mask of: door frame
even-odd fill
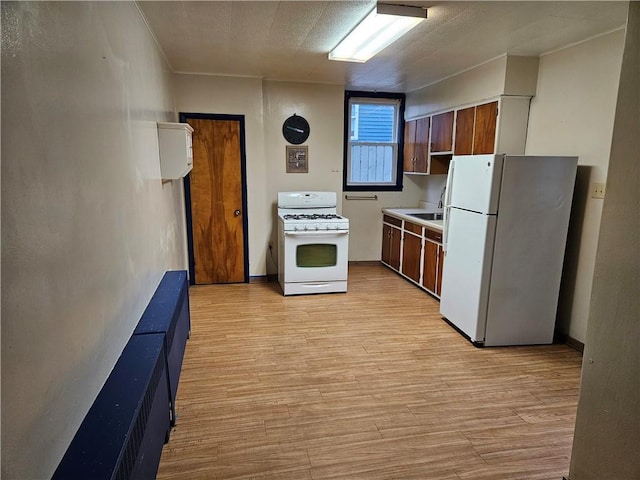
[[[196,113],[180,112],[179,117],[181,123],[186,123],[187,119],[238,121],[240,126],[240,150],[241,172],[243,238],[244,274],[244,283],[249,283],[249,263],[248,234],[247,190],[246,150],[245,141],[245,115]],[[191,172],[184,177],[184,189],[188,252],[189,276],[189,285],[195,285],[195,260],[192,230],[193,226],[192,221],[190,180]]]

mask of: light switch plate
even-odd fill
[[[592,183],[591,190],[591,197],[594,198],[603,199],[605,194],[605,183]]]

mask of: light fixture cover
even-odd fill
[[[427,10],[421,7],[384,4],[378,3],[376,7],[329,53],[328,58],[332,60],[356,62],[365,62],[416,26],[427,17]]]

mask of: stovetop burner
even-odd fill
[[[286,214],[282,217],[286,220],[324,220],[341,219],[342,217],[336,214]]]

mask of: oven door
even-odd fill
[[[348,259],[348,230],[336,231],[290,232],[284,232],[284,282],[310,282],[347,281]]]

